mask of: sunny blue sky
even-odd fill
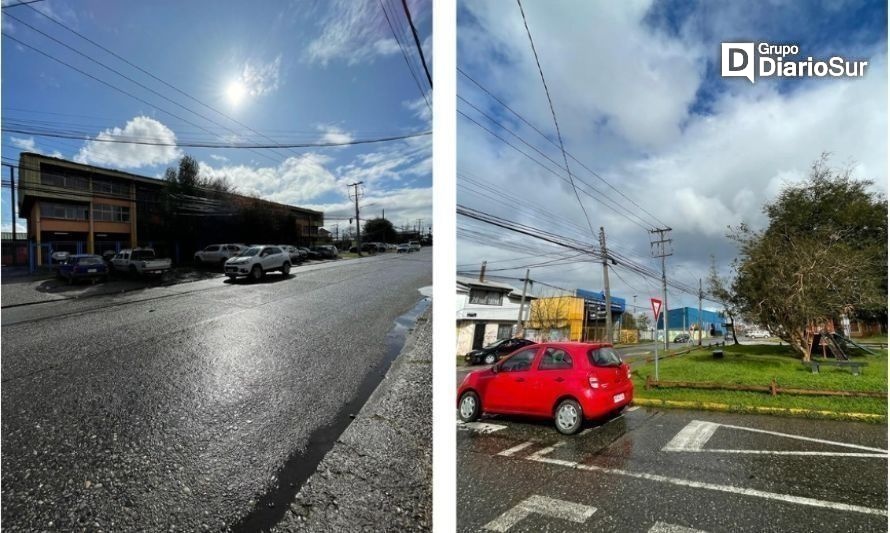
[[[668,260],[669,276],[695,288],[715,255],[721,272],[728,273],[737,248],[726,238],[727,226],[746,223],[758,229],[766,221],[760,209],[786,185],[801,182],[822,152],[830,152],[832,167],[851,166],[855,178],[874,180],[873,192],[887,193],[887,1],[883,0],[767,0],[740,2],[726,0],[594,2],[522,0],[567,150],[608,182],[609,186],[570,159],[572,173],[615,203],[580,196],[595,231],[604,226],[612,248],[658,271],[661,266],[651,259],[648,226],[672,226],[673,254]],[[595,241],[571,186],[460,115],[458,119],[458,203],[586,242]],[[555,142],[557,135],[517,2],[458,2],[458,66]],[[550,262],[533,268],[532,277],[565,288],[603,289],[602,267],[526,237],[509,235],[458,215],[458,268],[476,271],[483,260],[518,287],[526,265]],[[798,45],[802,58],[839,56],[870,61],[864,78],[760,79],[753,84],[743,78],[720,78],[720,42],[763,42]],[[457,93],[563,166],[560,150],[459,73]],[[659,282],[619,271],[610,281],[613,293],[630,300],[636,294],[641,305],[660,291]],[[524,150],[562,176],[566,173],[459,99],[458,109]],[[669,306],[697,305],[696,297],[671,291]],[[609,184],[635,202],[621,197]]]
[[[430,131],[431,116],[377,0],[227,2],[194,0],[152,2],[92,0],[44,0],[29,6],[5,7],[2,22],[2,117],[4,130],[39,127],[89,136],[122,135],[176,142],[211,141],[252,143],[269,142],[233,120],[281,143],[344,141]],[[351,215],[346,183],[365,181],[363,217],[379,216],[382,210],[398,226],[423,218],[431,224],[431,136],[349,147],[260,150],[143,146],[61,139],[4,131],[1,139],[4,162],[17,161],[19,150],[30,150],[150,176],[159,176],[185,153],[198,159],[206,175],[227,177],[243,193],[255,193],[270,200],[324,210],[343,230],[349,222],[332,218]],[[400,0],[382,1],[418,75],[424,76]],[[428,60],[431,64],[431,8],[428,0],[413,0],[408,3]],[[46,14],[196,99],[189,98],[62,28],[40,13]],[[14,38],[138,97],[142,102],[77,72],[17,43]],[[134,84],[37,31],[46,34],[154,90],[162,97]],[[3,231],[10,227],[8,189],[3,189]],[[423,76],[420,85],[429,98],[430,89]],[[4,0],[6,6],[19,0]]]

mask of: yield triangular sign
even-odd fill
[[[658,320],[662,305],[662,301],[654,298],[650,298],[651,305],[652,307],[655,320]]]

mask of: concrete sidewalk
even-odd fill
[[[419,319],[404,348],[383,380],[356,417],[302,488],[285,516],[274,530],[279,532],[300,531],[325,532],[362,531],[430,531],[432,522],[432,330],[431,311],[427,311]]]

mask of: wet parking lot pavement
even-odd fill
[[[871,424],[631,407],[618,417],[605,422],[588,424],[580,434],[569,437],[559,434],[550,422],[487,416],[472,424],[457,423],[457,523],[459,531],[599,531],[668,533],[766,531],[887,531],[887,426]]]

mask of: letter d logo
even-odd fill
[[[754,75],[754,42],[747,43],[721,43],[721,64],[722,70],[721,75],[724,77],[746,77],[753,83],[755,82]]]

